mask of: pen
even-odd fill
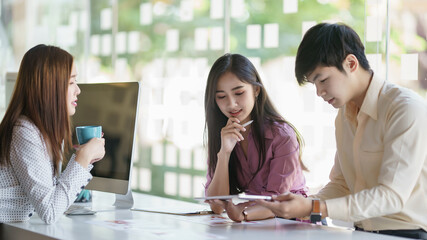
[[[248,126],[250,124],[254,121],[252,120],[251,120],[247,122],[242,125],[244,127]]]

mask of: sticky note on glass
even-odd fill
[[[307,31],[312,27],[316,25],[318,23],[315,21],[304,21],[302,24],[302,36],[304,36]]]
[[[193,20],[193,0],[182,0],[180,4],[180,20],[184,22],[187,22]]]
[[[150,25],[152,22],[152,7],[151,3],[142,3],[140,6],[140,24],[143,25]]]
[[[101,55],[106,56],[111,55],[111,49],[112,43],[111,38],[111,34],[103,34],[102,37],[101,42],[102,40],[102,46]]]
[[[381,41],[382,37],[382,23],[380,18],[376,16],[367,16],[366,21],[366,41],[369,42],[376,42]]]
[[[69,25],[61,25],[56,28],[57,33],[58,39],[57,39],[59,46],[73,46],[76,44],[77,40],[77,36],[76,29],[73,28]]]
[[[79,24],[79,28],[81,31],[85,31],[89,26],[88,27],[89,23],[89,20],[88,11],[80,11],[79,14],[80,21]]]
[[[69,25],[73,31],[77,30],[78,28],[79,13],[74,11],[70,13],[69,20]]]
[[[118,54],[122,54],[126,52],[126,32],[118,32],[116,36],[115,49]]]
[[[265,24],[264,27],[264,47],[267,48],[277,48],[279,45],[279,24],[275,23],[270,23],[272,24]]]
[[[110,8],[106,8],[106,9],[101,10],[100,17],[100,27],[102,30],[106,30],[111,29],[112,23],[112,10]]]
[[[382,55],[380,54],[366,54],[367,59],[371,68],[377,75],[381,75],[382,67]]]
[[[223,49],[223,28],[221,27],[212,27],[210,31],[210,49],[213,50],[219,50]]]
[[[213,19],[222,19],[224,16],[224,0],[213,0],[215,1],[210,1],[210,17]]]
[[[90,44],[91,54],[94,55],[99,55],[100,49],[100,36],[98,35],[92,35],[90,39]]]
[[[245,12],[245,1],[243,0],[231,0],[231,17],[236,18],[240,18],[244,16]]]
[[[298,11],[298,0],[283,0],[283,12],[284,14],[295,13]]]
[[[418,53],[413,53],[415,54],[402,54],[401,57],[401,79],[404,80],[418,80]]]
[[[132,31],[128,33],[128,53],[135,53],[139,51],[140,49],[140,33],[137,31]]]
[[[194,33],[195,39],[194,38],[195,44],[195,50],[199,50],[202,51],[207,50],[208,45],[209,31],[207,28],[196,28]]]
[[[261,25],[249,25],[247,26],[246,41],[246,45],[248,49],[256,49],[261,47]]]
[[[170,52],[173,52],[178,50],[179,46],[179,31],[176,29],[168,29],[166,33],[166,50]]]

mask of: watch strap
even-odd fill
[[[312,200],[312,211],[310,215],[310,219],[311,223],[314,223],[321,222],[321,216],[322,216],[320,208],[320,199],[316,198],[315,198],[313,199]]]

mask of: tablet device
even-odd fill
[[[200,200],[212,200],[216,199],[221,200],[227,200],[234,199],[247,200],[251,201],[252,200],[264,200],[271,201],[272,199],[272,197],[271,196],[259,195],[251,195],[243,193],[241,193],[237,195],[225,195],[217,196],[199,197],[193,199]]]

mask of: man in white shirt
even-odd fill
[[[305,198],[291,194],[278,195],[273,202],[257,201],[262,205],[271,209],[276,215],[287,218],[293,218],[314,215],[347,221],[355,222],[356,229],[392,235],[421,239],[427,239],[427,107],[426,101],[412,91],[384,81],[374,75],[365,56],[364,47],[355,31],[346,25],[321,23],[311,28],[305,35],[298,49],[295,71],[299,85],[309,82],[316,86],[317,95],[339,110],[335,121],[337,150],[334,165],[330,174],[330,182],[317,194],[311,198]]]

